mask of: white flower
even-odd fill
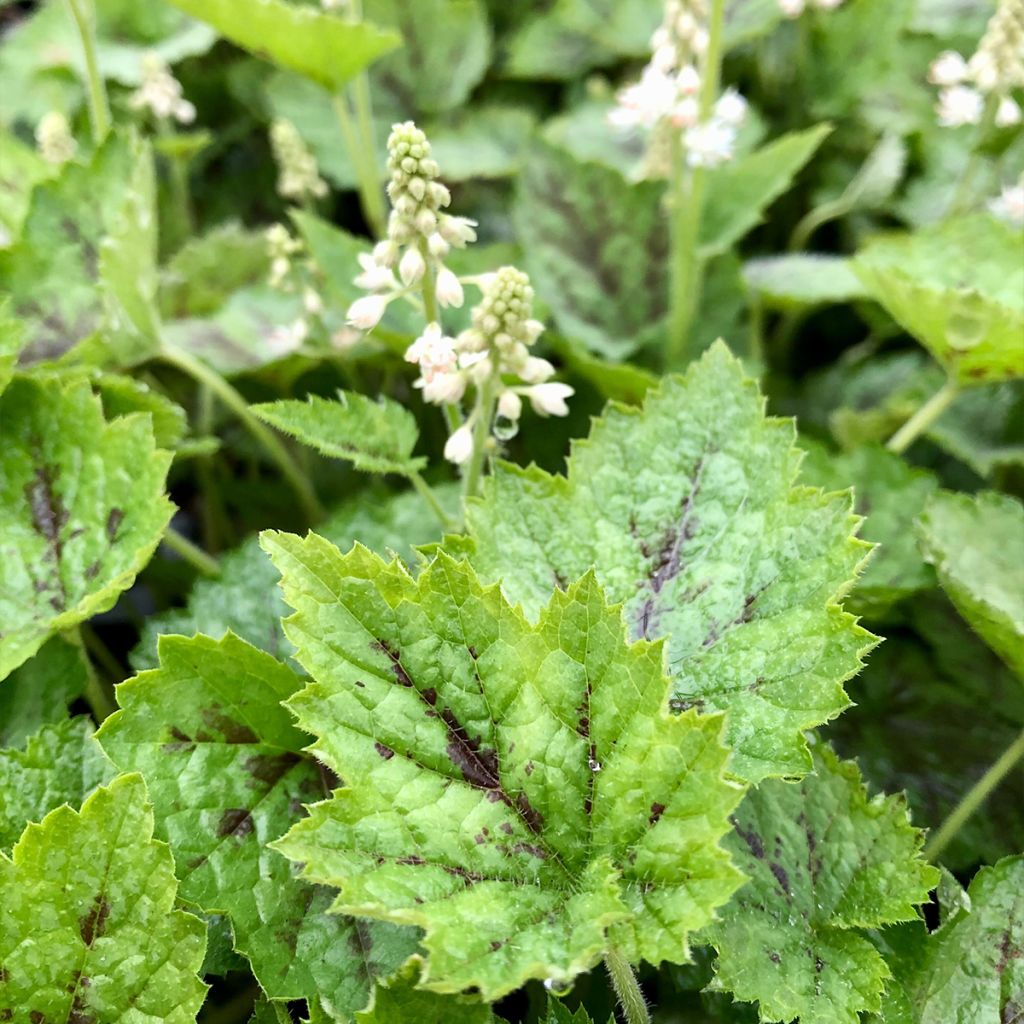
[[[381,267],[390,268],[394,267],[399,258],[400,248],[395,242],[390,239],[385,239],[375,245],[372,251],[372,261]],[[360,263],[364,261],[360,256]]]
[[[370,330],[378,324],[385,313],[390,297],[382,294],[373,294],[359,298],[352,303],[347,312],[347,320],[350,325],[361,330]]]
[[[536,412],[543,416],[553,415],[558,416],[564,416],[568,414],[568,407],[565,401],[574,394],[574,389],[567,385],[555,382],[549,382],[532,386],[524,391]]]
[[[555,372],[555,368],[548,360],[537,357],[529,357],[519,371],[519,377],[528,384],[539,384],[549,379]]]
[[[545,328],[544,324],[538,320],[534,319],[527,319],[523,325],[526,332],[526,338],[527,344],[531,345],[535,343]]]
[[[999,127],[1008,127],[1016,125],[1020,123],[1022,118],[1021,108],[1013,98],[1005,95],[1000,101],[995,117],[995,124]]]
[[[785,17],[792,18],[797,18],[804,12],[805,6],[805,0],[778,0],[780,10]]]
[[[345,352],[351,349],[358,343],[361,338],[361,332],[350,327],[341,327],[332,334],[330,340],[332,346],[340,351]]]
[[[677,59],[676,47],[671,43],[666,44],[654,47],[650,63],[658,70],[664,73],[668,73],[672,71],[675,66]]]
[[[419,364],[422,380],[430,384],[436,375],[450,373],[456,370],[458,361],[453,339],[444,335],[439,323],[429,323],[423,334],[414,341],[405,352],[406,361]]]
[[[498,398],[497,409],[498,415],[508,420],[516,421],[520,418],[522,410],[522,401],[520,397],[516,392],[509,390],[504,390]]]
[[[353,282],[357,287],[368,291],[391,290],[398,287],[398,282],[393,272],[387,267],[379,263],[375,257],[376,248],[373,255],[362,253],[358,254],[358,260],[363,271],[354,278]]]
[[[943,51],[931,64],[929,68],[928,79],[932,84],[942,87],[946,87],[962,83],[968,76],[968,64],[960,53],[953,51]]]
[[[476,241],[477,235],[474,229],[477,225],[476,221],[465,217],[455,216],[445,214],[440,217],[437,230],[444,240],[456,248],[464,248],[469,243]]]
[[[323,302],[321,296],[315,289],[307,287],[304,292],[303,297],[303,301],[306,312],[312,315],[319,315],[323,310]]]
[[[429,253],[437,259],[442,259],[449,253],[451,246],[439,232],[435,232],[429,236],[427,241]]]
[[[987,203],[989,210],[996,216],[1014,225],[1024,226],[1024,180],[1016,185],[1003,187],[1001,195]]]
[[[680,128],[688,128],[697,124],[699,120],[700,110],[699,100],[693,96],[686,96],[676,105],[671,118],[673,124]]]
[[[460,308],[464,301],[464,294],[462,286],[456,274],[447,267],[441,266],[438,271],[435,284],[437,298],[442,307],[451,307]]]
[[[189,124],[194,121],[196,114],[195,106],[183,98],[181,85],[170,71],[167,64],[159,55],[150,54],[142,59],[143,79],[138,90],[132,94],[130,104],[134,110],[147,108],[160,120],[173,118],[183,124]]]
[[[843,2],[843,0],[813,0],[814,6],[821,10],[831,11],[837,9]]]
[[[720,97],[715,104],[714,113],[718,119],[726,124],[738,127],[742,124],[747,114],[748,104],[744,97],[735,89],[730,87]]]
[[[290,325],[276,327],[267,338],[268,348],[271,354],[275,356],[283,356],[289,354],[299,348],[308,335],[309,328],[307,322],[300,318],[295,321]]]
[[[1001,75],[999,66],[992,52],[987,49],[979,49],[971,58],[968,64],[969,76],[983,92],[993,91],[1000,83]]]
[[[449,461],[457,465],[461,465],[469,459],[473,451],[473,431],[468,423],[455,431],[449,438],[444,449],[444,457]]]
[[[429,381],[422,377],[413,385],[422,389],[424,400],[433,404],[453,404],[459,401],[465,393],[466,385],[466,377],[458,371],[436,373]]]
[[[733,127],[713,117],[711,120],[687,129],[684,137],[687,162],[692,167],[715,167],[730,160],[733,155],[736,133]]]
[[[956,127],[968,124],[977,124],[982,117],[984,102],[982,95],[975,89],[966,86],[956,85],[941,90],[936,108],[939,124],[945,127]]]
[[[41,118],[35,130],[35,137],[40,154],[47,163],[59,166],[71,160],[77,151],[77,145],[65,116],[57,111],[50,111]]]
[[[617,128],[652,127],[660,120],[670,114],[677,100],[678,88],[676,77],[659,70],[651,65],[647,65],[642,73],[640,81],[624,88],[617,95],[618,106],[607,115],[610,122]]]
[[[403,283],[407,286],[415,285],[422,279],[426,269],[425,260],[417,247],[410,247],[404,253],[399,264],[399,275]]]
[[[680,93],[684,95],[695,95],[699,92],[701,85],[701,78],[699,73],[696,68],[691,63],[680,69],[676,77],[676,85]]]

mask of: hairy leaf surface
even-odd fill
[[[726,844],[749,879],[706,934],[719,953],[716,983],[742,1000],[759,1002],[762,1022],[799,1018],[802,1024],[857,1024],[861,1010],[878,1010],[888,971],[882,959],[861,930],[916,918],[915,905],[927,900],[930,888],[938,881],[938,872],[918,858],[922,835],[910,825],[903,797],[868,797],[855,763],[839,761],[826,747],[815,752],[815,772],[796,785],[773,779],[750,792],[733,819],[735,827]]]
[[[68,705],[83,693],[87,678],[82,649],[58,636],[47,641],[34,656],[14,670],[0,686],[0,747],[19,747],[44,725],[55,725],[67,719]]]
[[[267,532],[262,541],[280,570],[286,599],[296,610],[285,626],[314,682],[289,702],[303,727],[317,736],[316,751],[347,783],[277,844],[311,879],[340,888],[334,909],[424,927],[427,952],[425,987],[451,993],[474,985],[491,1000],[535,977],[569,978],[593,966],[611,942],[633,961],[685,960],[689,932],[707,922],[740,880],[718,845],[741,791],[726,775],[719,716],[668,713],[662,644],[626,644],[619,607],[609,607],[593,575],[554,596],[534,626],[493,587],[484,587],[468,565],[442,554],[414,580],[398,561],[387,563],[359,546],[344,556],[324,539]]]
[[[176,890],[172,858],[166,845],[153,839],[153,816],[141,777],[127,774],[89,796],[80,813],[66,806],[54,810],[39,824],[30,825],[15,847],[12,860],[0,853],[0,895],[5,912],[0,917],[0,1019],[75,1024],[92,1021],[128,1024],[144,1019],[173,1024],[193,1024],[206,991],[197,974],[203,960],[206,926],[193,915],[173,909]]]
[[[414,958],[391,978],[376,988],[372,1007],[355,1015],[356,1024],[478,1024],[496,1024],[497,1020],[490,1008],[472,997],[445,995],[418,988],[421,970],[419,963]]]
[[[467,508],[469,542],[451,540],[452,550],[464,550],[483,577],[499,581],[510,600],[521,602],[529,615],[536,615],[553,590],[593,569],[612,600],[623,601],[630,632],[637,637],[666,637],[674,706],[729,711],[725,736],[734,750],[733,770],[752,782],[771,775],[799,775],[811,766],[801,731],[838,715],[848,703],[841,683],[857,672],[874,639],[834,603],[854,580],[870,546],[855,538],[850,496],[794,486],[800,458],[791,421],[765,417],[763,399],[723,344],[716,345],[682,377],[669,378],[648,394],[643,410],[611,404],[586,441],[574,444],[566,477],[500,463],[482,498]]]

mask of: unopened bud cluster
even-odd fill
[[[316,161],[306,144],[293,124],[286,119],[277,119],[271,124],[270,139],[275,161],[279,170],[277,190],[283,198],[300,203],[325,197],[328,193],[328,186],[320,176]]]
[[[143,79],[139,89],[131,96],[130,103],[133,109],[147,109],[160,121],[172,119],[182,124],[190,124],[195,120],[196,110],[193,104],[184,98],[181,84],[171,73],[167,64],[158,54],[146,54],[142,61]]]
[[[283,356],[295,351],[308,339],[315,324],[320,322],[324,307],[322,298],[316,287],[316,268],[312,259],[306,255],[303,243],[292,235],[283,224],[276,224],[268,228],[264,236],[270,261],[269,286],[284,293],[301,294],[303,312],[292,323],[275,328],[268,342],[276,355]]]
[[[35,130],[35,137],[39,153],[46,162],[58,166],[68,162],[75,156],[77,145],[66,117],[58,111],[50,111],[41,118]]]
[[[717,99],[708,116],[702,116],[700,97],[704,62],[709,42],[707,0],[666,0],[664,21],[651,38],[652,57],[638,81],[618,92],[616,108],[608,115],[611,125],[624,130],[644,129],[651,133],[645,175],[651,177],[664,176],[669,173],[672,152],[681,135],[683,151],[690,166],[716,166],[732,158],[738,130],[746,115],[747,103],[736,90],[730,89]]]
[[[387,188],[391,207],[386,238],[375,246],[372,254],[359,256],[362,272],[355,280],[356,285],[371,293],[353,303],[349,310],[349,323],[359,330],[370,330],[379,323],[389,303],[410,289],[419,287],[429,271],[433,285],[434,297],[442,307],[460,307],[465,299],[459,278],[443,262],[452,248],[462,248],[476,239],[475,222],[443,212],[452,199],[449,190],[437,180],[440,172],[425,134],[412,121],[394,125],[388,141],[388,169],[390,177]]]
[[[992,97],[995,104],[994,124],[1005,128],[1019,124],[1022,119],[1021,107],[1009,92],[1024,85],[1024,0],[1002,0],[990,21],[975,53],[968,61],[957,51],[944,51],[932,63],[929,70],[929,80],[940,89],[936,110],[940,126],[951,127],[980,123],[984,115],[987,97]]]
[[[843,0],[778,0],[779,8],[785,17],[793,19],[800,17],[808,7],[826,11],[834,10],[843,4]]]

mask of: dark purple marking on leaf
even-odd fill
[[[1019,959],[1024,957],[1024,949],[1015,946],[1011,946],[1011,934],[1009,929],[1006,929],[1002,936],[1000,944],[1000,958],[996,965],[996,970],[999,975],[1003,974],[1011,960]]]
[[[262,785],[269,789],[276,785],[293,767],[302,762],[302,758],[293,752],[285,751],[278,754],[257,754],[247,758],[243,765],[244,769],[251,777],[252,783]]]
[[[218,836],[222,838],[231,835],[241,839],[250,834],[254,831],[254,822],[250,810],[246,808],[229,808],[223,811],[218,827]]]
[[[46,1018],[43,1012],[36,1010],[32,1010],[29,1015],[30,1024],[46,1024]]]
[[[13,1020],[13,1010],[9,1008],[0,1008],[0,1021],[9,1021]]]
[[[437,690],[431,687],[429,687],[421,691],[422,699],[431,706],[435,706],[437,702]]]
[[[504,943],[498,940],[491,940],[490,945],[491,952],[495,952],[501,949]]]
[[[417,855],[407,855],[396,859],[395,863],[403,865],[420,866],[425,865],[425,859]]]
[[[568,586],[568,580],[557,570],[552,569],[552,573],[554,585],[560,591],[566,591]]]
[[[385,653],[391,661],[392,670],[398,683],[404,687],[414,688],[413,682],[401,664],[399,652],[384,639],[378,638],[371,645],[372,649]]]
[[[106,922],[110,912],[110,905],[101,894],[97,894],[89,911],[79,919],[79,929],[82,940],[87,947],[91,947],[94,940],[105,934]]]
[[[90,580],[94,579],[98,575],[100,568],[100,561],[97,559],[88,566],[85,570],[85,577]]]
[[[769,954],[769,959],[774,963],[778,964],[781,962],[781,958],[778,952],[772,950]]]
[[[58,467],[50,465],[42,465],[36,468],[33,478],[25,486],[24,490],[32,516],[34,528],[50,545],[59,558],[62,545],[60,534],[68,520],[68,513],[59,494],[55,491],[55,481],[59,473]]]
[[[537,845],[524,842],[518,842],[512,845],[511,850],[518,853],[527,853],[541,860],[547,860],[547,853],[544,849]]]
[[[443,865],[443,870],[450,875],[462,879],[467,885],[477,883],[484,880],[484,876],[475,872],[471,872],[461,866]]]
[[[820,957],[815,957],[815,969],[816,973],[821,973],[825,967],[824,963]]]
[[[534,770],[535,770],[535,766],[532,760],[527,762],[524,768],[525,774],[528,776],[532,775]]]
[[[822,867],[822,858],[816,854],[817,842],[815,834],[807,820],[805,815],[801,812],[797,819],[797,824],[802,826],[805,832],[807,848],[807,868],[812,882],[816,882]]]
[[[651,805],[649,820],[649,824],[652,826],[656,825],[660,819],[666,808],[666,805],[654,801]]]
[[[108,541],[112,544],[115,542],[118,530],[124,518],[124,512],[120,507],[115,507],[110,510],[105,525],[105,530]]]
[[[1009,999],[1003,1008],[1001,1016],[1000,1024],[1019,1024],[1024,1017],[1024,1004],[1014,999]]]
[[[370,964],[370,957],[373,950],[373,937],[366,920],[355,917],[352,921],[352,928],[348,937],[348,941],[351,952],[357,959],[360,971],[369,981],[371,977]]]
[[[194,744],[191,738],[176,726],[171,726],[169,731],[174,741],[162,744],[162,750],[168,753],[172,753],[184,751],[190,751],[194,748]]]
[[[467,649],[470,656],[474,661],[478,660],[479,655],[474,645],[468,645]]]
[[[217,706],[202,709],[201,715],[204,721],[208,726],[220,733],[227,744],[259,744],[259,738],[249,727],[224,714]],[[201,735],[197,733],[197,739]]]
[[[205,864],[208,860],[208,855],[202,855],[197,857],[196,857],[189,860],[186,866],[188,871],[192,872],[197,870]]]
[[[374,742],[374,748],[380,757],[385,760],[389,760],[394,757],[395,751],[381,742]]]
[[[513,827],[507,822],[502,822],[499,827],[505,834],[512,835],[514,831]]]
[[[779,864],[775,862],[771,862],[769,866],[772,873],[783,892],[788,898],[791,894],[789,883],[788,875],[784,868]]]
[[[748,830],[744,830],[735,816],[730,816],[730,821],[733,825],[736,832],[745,842],[755,859],[762,860],[766,856],[761,838],[753,829]]]
[[[705,706],[705,699],[696,697],[692,698],[672,697],[669,701],[669,708],[673,713],[680,714],[688,710],[693,709],[702,710]]]

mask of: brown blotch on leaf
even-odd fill
[[[788,875],[784,868],[779,863],[771,862],[770,869],[780,887],[787,896],[791,895],[790,891]]]
[[[229,835],[234,835],[239,838],[243,838],[254,831],[254,822],[250,811],[245,808],[229,808],[222,813],[217,832],[218,836],[223,838]]]
[[[374,748],[380,757],[385,760],[389,760],[394,757],[395,751],[381,742],[375,741]]]
[[[399,651],[385,639],[377,638],[371,645],[372,649],[385,653],[388,657],[391,663],[392,670],[397,682],[404,687],[413,688],[414,684],[401,664]]]
[[[202,709],[202,718],[207,725],[221,734],[226,742],[230,744],[259,744],[259,737],[247,726],[226,715],[217,706]],[[212,738],[206,742],[214,742]],[[198,732],[197,739],[202,735]]]
[[[651,805],[649,819],[649,824],[653,826],[659,821],[666,808],[666,805],[654,801]]]
[[[781,957],[777,952],[773,951],[769,953],[769,958],[772,962],[777,964],[781,962]]]
[[[121,508],[115,507],[110,510],[105,525],[105,531],[109,542],[113,543],[116,538],[117,532],[124,519],[124,512]]]
[[[45,1014],[37,1010],[30,1011],[29,1018],[30,1024],[45,1024],[46,1020]]]
[[[104,934],[107,920],[110,912],[110,905],[101,894],[96,894],[92,908],[79,919],[79,929],[82,940],[87,946],[91,946],[94,940]]]
[[[747,845],[752,855],[759,860],[764,859],[765,853],[761,837],[752,829],[748,830],[744,830],[735,816],[731,816],[729,820],[733,825],[736,832],[744,841]]]
[[[495,940],[490,941],[490,948],[492,952],[496,952],[505,944],[501,941]]]
[[[296,765],[300,763],[302,759],[299,755],[289,751],[278,754],[257,754],[246,759],[243,766],[254,782],[266,787],[271,788]]]

